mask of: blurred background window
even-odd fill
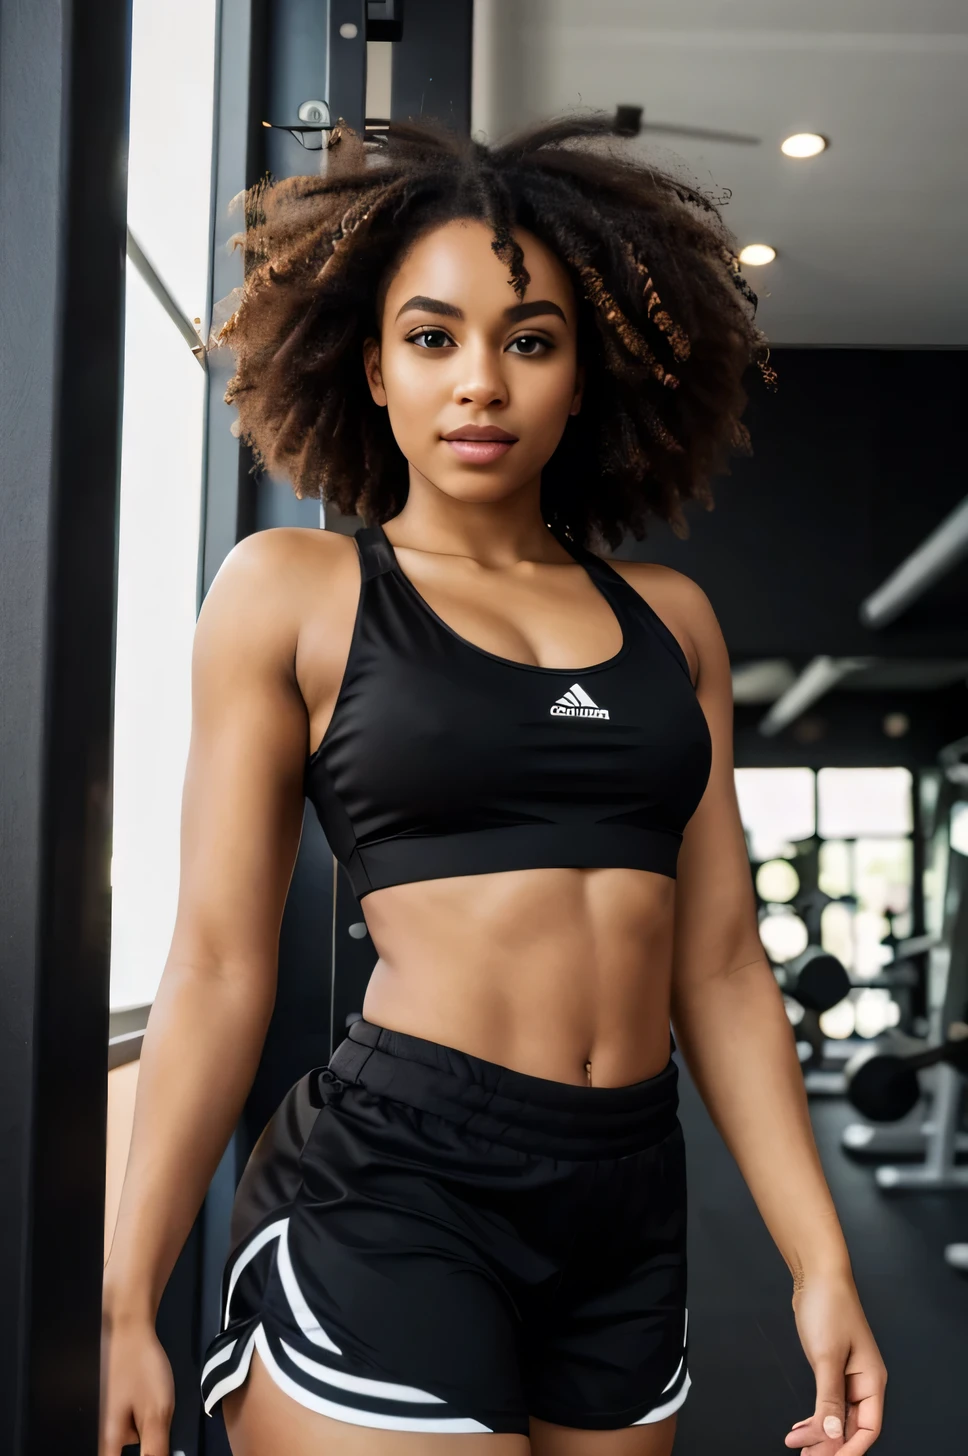
[[[912,774],[904,767],[874,768],[821,768],[817,776],[818,831],[822,838],[855,838],[862,835],[881,834],[909,834],[913,828]]]
[[[198,560],[203,481],[205,373],[185,334],[200,325],[208,307],[215,66],[216,0],[133,0],[128,193],[129,258],[126,276],[117,646],[115,691],[111,1007],[117,1009],[153,1001],[169,947],[177,900],[180,803],[190,727],[190,659],[198,602]],[[130,262],[133,253],[145,259],[140,271]]]
[[[751,858],[756,862],[790,854],[788,846],[812,836],[815,831],[815,787],[813,770],[806,768],[740,768],[734,772],[741,817],[746,834]]]
[[[737,794],[760,902],[759,929],[762,944],[773,965],[782,966],[797,957],[818,934],[822,949],[839,959],[857,985],[843,1002],[820,1016],[821,1031],[833,1040],[875,1036],[898,1023],[901,1008],[888,988],[862,985],[880,978],[893,959],[895,944],[913,935],[914,825],[914,778],[906,767],[736,769]],[[831,900],[818,911],[814,899],[817,889]],[[953,836],[964,832],[956,825]]]

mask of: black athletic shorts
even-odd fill
[[[686,1345],[686,1188],[675,1062],[653,1078],[615,1089],[573,1085],[526,1075],[460,1051],[358,1020],[325,1068],[306,1074],[287,1094],[255,1146],[238,1188],[222,1289],[221,1330],[206,1351],[201,1383],[205,1412],[246,1379],[254,1347],[280,1389],[311,1410],[361,1426],[420,1432],[529,1432],[529,1415],[569,1427],[609,1429],[660,1421],[681,1407],[689,1386]]]

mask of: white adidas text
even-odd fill
[[[607,709],[599,707],[577,682],[550,707],[551,716],[581,717],[608,720],[610,715]]]

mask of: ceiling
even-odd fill
[[[761,300],[759,321],[774,344],[855,347],[965,347],[968,343],[968,6],[961,0],[815,0],[809,4],[775,0],[475,0],[473,129],[493,138],[523,122],[577,106],[612,109],[617,103],[644,104],[647,120],[748,132],[764,139],[757,147],[666,138],[637,140],[659,164],[685,166],[704,188],[733,193],[723,216],[740,242],[765,241],[777,248],[777,261],[747,273]],[[779,142],[791,132],[818,131],[831,139],[828,151],[813,160],[793,161],[780,154]]]
[[[968,661],[954,658],[871,658],[862,667],[851,674],[839,685],[841,691],[884,692],[929,692],[968,682]],[[750,706],[772,703],[791,687],[799,675],[799,668],[786,659],[755,659],[734,664],[732,675],[734,702]]]

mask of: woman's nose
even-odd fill
[[[460,367],[455,383],[454,398],[456,402],[474,404],[482,407],[507,404],[508,391],[501,364],[501,356],[490,349],[465,348],[459,351]]]

